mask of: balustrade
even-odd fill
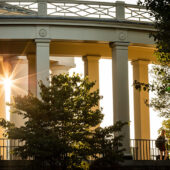
[[[0,16],[45,16],[50,18],[51,17],[76,18],[80,19],[87,18],[85,19],[91,18],[101,20],[99,19],[123,20],[127,21],[144,22],[153,22],[154,18],[150,16],[149,11],[146,10],[146,8],[141,6],[135,5],[126,4],[123,2],[118,1],[114,3],[109,2],[105,2],[76,0],[2,0],[0,3]]]
[[[156,148],[155,144],[155,140],[143,139],[131,139],[130,141],[131,151],[131,155],[132,153],[133,160],[156,160],[159,158],[160,152],[158,148]],[[22,159],[18,157],[13,155],[13,149],[19,146],[23,146],[24,144],[24,142],[16,139],[14,140],[13,138],[13,140],[1,138],[0,141],[0,159],[3,160],[18,160]],[[32,159],[34,158],[29,158],[29,160]]]

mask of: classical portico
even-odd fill
[[[0,17],[0,55],[2,59],[1,64],[7,59],[12,61],[14,57],[22,56],[26,56],[25,59],[18,59],[27,61],[28,81],[28,90],[39,97],[39,92],[38,81],[42,80],[44,83],[48,84],[47,80],[50,68],[54,72],[56,67],[52,67],[50,56],[54,58],[58,56],[63,57],[71,57],[80,56],[84,59],[85,75],[88,75],[90,80],[96,81],[95,89],[99,88],[99,67],[98,63],[101,58],[112,59],[113,81],[113,91],[114,121],[125,121],[129,122],[129,102],[128,79],[128,61],[132,61],[134,80],[144,81],[146,84],[148,81],[148,71],[147,67],[148,63],[155,60],[153,55],[154,49],[154,41],[148,35],[150,31],[155,31],[152,24],[148,22],[141,22],[141,19],[133,21],[127,18],[125,14],[125,8],[134,8],[138,9],[138,6],[128,5],[122,2],[112,3],[102,3],[110,9],[113,7],[116,11],[113,18],[92,18],[80,16],[81,17],[66,17],[52,16],[48,8],[50,2],[48,3],[42,0],[32,0],[28,1],[38,4],[37,9],[36,10],[28,9],[23,10],[24,15],[18,15],[20,6],[16,7],[11,4],[5,4],[9,8],[11,7],[16,9],[16,15],[13,14],[8,16],[1,14]],[[143,101],[144,98],[148,99],[148,95],[142,91],[141,93],[134,91],[135,129],[135,138],[144,139],[150,139],[149,110],[144,104]],[[128,125],[123,129],[124,139],[124,145],[126,148],[126,154],[130,153],[130,129]],[[2,94],[0,98],[1,108],[0,106],[2,118],[5,115],[4,110],[5,107],[4,98],[2,87],[0,87]],[[78,5],[87,5],[87,3],[79,2]],[[97,5],[97,2],[88,2],[92,5]],[[58,5],[57,1],[53,0],[56,5]],[[13,118],[14,123],[15,122],[17,118]],[[107,16],[112,16],[109,12]]]

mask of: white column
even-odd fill
[[[129,122],[129,97],[128,78],[128,44],[130,43],[124,42],[114,42],[116,43],[111,43],[110,46],[112,49],[112,60],[113,80],[113,95],[114,123],[117,121],[128,122]],[[122,132],[121,132],[124,137],[123,143],[123,147],[126,149],[125,154],[130,154],[130,127],[131,126],[127,125],[122,129]]]
[[[86,77],[87,75],[90,81],[94,81],[96,82],[92,90],[96,90],[99,89],[99,62],[100,56],[92,56],[88,55],[90,56],[85,56],[83,57],[84,63],[84,73]]]
[[[28,91],[35,95],[36,97],[37,93],[37,82],[36,67],[36,55],[34,54],[27,54],[28,66]]]
[[[4,70],[3,61],[3,57],[0,57],[0,118],[2,118],[6,119],[6,114],[5,105],[6,107],[5,100],[5,90],[3,84]],[[0,138],[3,138],[4,129],[1,127],[0,128]],[[2,142],[0,142],[1,146],[2,144]]]
[[[135,138],[138,139],[150,139],[150,124],[149,107],[145,104],[145,100],[149,100],[149,93],[146,91],[141,90],[143,91],[136,90],[134,87],[134,122]],[[149,61],[139,60],[132,62],[133,68],[133,79],[138,81],[142,83],[148,83],[148,67]]]
[[[47,80],[49,77],[50,61],[49,62],[50,48],[50,40],[48,39],[37,39],[35,40],[36,44],[36,66],[37,82],[37,96],[39,96],[40,89],[39,88],[38,83],[41,79],[45,85],[48,85],[49,82]]]

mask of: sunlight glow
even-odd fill
[[[111,125],[113,125],[113,100],[112,93],[113,95],[112,88],[112,60],[110,59],[100,59],[99,64],[99,76],[100,74],[99,83],[100,95],[104,97],[102,98],[104,99],[100,100],[100,105],[102,108],[103,109],[102,112],[104,114],[104,118],[101,124],[101,127],[107,127]]]
[[[12,80],[9,78],[5,78],[3,81],[5,92],[5,101],[6,103],[10,103],[11,93]],[[10,121],[10,108],[7,104],[5,108],[6,112],[6,120],[9,121]]]

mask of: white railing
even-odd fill
[[[74,2],[76,1],[69,1],[69,4],[68,1],[63,2],[47,3],[47,15],[64,16],[84,17],[101,18],[110,18],[115,19],[115,10],[116,12],[115,4],[94,2],[89,2],[83,1],[85,2],[80,1]]]
[[[125,4],[125,19],[128,20],[138,21],[141,22],[141,21],[144,22],[154,22],[154,17],[150,16],[149,11],[146,10],[146,8],[137,6],[138,5],[131,5]]]
[[[5,15],[9,16],[14,15],[12,16],[19,15],[37,15],[38,9],[38,3],[36,2],[31,1],[27,0],[28,1],[20,0],[16,1],[18,0],[13,1],[11,0],[5,1],[7,0],[2,0],[2,3],[0,0],[0,15]]]
[[[0,16],[4,15],[11,16],[20,15],[31,16],[29,15],[37,16],[56,17],[54,16],[85,18],[105,19],[124,20],[143,22],[153,22],[154,18],[149,15],[149,11],[147,11],[145,7],[137,6],[139,5],[134,5],[126,4],[123,2],[118,1],[114,3],[97,1],[93,1],[73,0],[1,0],[0,3]]]

